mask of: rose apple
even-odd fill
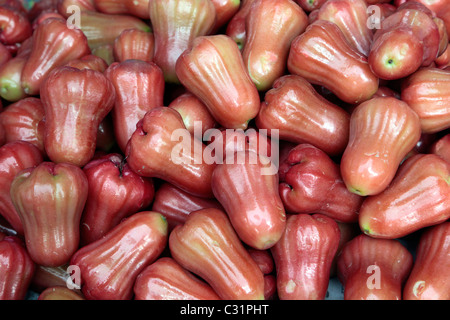
[[[359,223],[362,231],[371,237],[380,238],[398,238],[408,235],[425,227],[440,223],[450,218],[450,164],[436,154],[417,154],[405,160],[397,172],[391,184],[383,192],[365,199],[361,207],[359,215]]]
[[[40,97],[45,111],[45,126],[44,143],[46,152],[51,161],[59,163],[64,162],[83,167],[94,155],[96,147],[96,141],[99,125],[114,106],[115,96],[114,87],[104,74],[98,71],[90,69],[81,69],[65,66],[53,69],[42,84]]]
[[[23,224],[26,247],[32,258],[37,264],[48,266],[58,266],[68,262],[74,252],[78,249],[79,243],[80,220],[87,197],[88,191],[88,184],[86,176],[79,167],[66,163],[55,164],[51,162],[42,162],[37,166],[20,171],[12,181],[10,191],[11,199]]]
[[[356,237],[345,244],[337,260],[338,277],[344,287],[344,300],[402,300],[402,288],[409,274],[413,265],[413,259],[412,255],[398,240],[390,239],[377,239],[361,234]]]
[[[229,158],[227,157],[224,163],[218,164],[213,173],[211,182],[214,195],[224,208],[236,232],[241,240],[251,247],[262,250],[272,247],[281,237],[285,228],[285,210],[278,191],[278,171],[271,172],[270,167],[271,163],[269,158],[251,151],[238,151]]]
[[[192,43],[191,47],[183,52],[177,61],[175,69],[180,82],[203,102],[217,122],[224,127],[232,129],[247,129],[249,121],[257,116],[260,106],[259,94],[245,67],[241,52],[234,41],[228,36],[221,34],[214,35],[197,37]]]
[[[11,199],[10,192],[11,184],[16,174],[25,169],[37,166],[43,161],[43,156],[39,149],[29,142],[23,141],[14,141],[5,144],[0,149],[0,213],[11,226],[19,235],[23,235],[23,225],[19,215]]]
[[[70,264],[80,268],[81,276],[81,289],[87,300],[130,300],[133,295],[133,286],[137,277],[145,267],[155,261],[160,255],[166,246],[168,234],[166,221],[161,214],[150,211],[142,211],[132,215],[117,225],[101,238],[81,248],[72,256]]]
[[[122,62],[126,60],[133,59],[142,60],[148,62],[152,61],[154,56],[154,49],[155,43],[154,34],[143,30],[135,29],[126,29],[121,32],[119,36],[115,39],[113,48],[113,52],[116,62]]]
[[[154,185],[152,179],[141,177],[131,170],[123,156],[119,154],[110,154],[91,161],[86,164],[83,169],[88,181],[89,194],[84,209],[81,221],[81,244],[84,245],[92,242],[100,238],[115,226],[123,219],[139,211],[146,209],[151,203],[155,194]]]
[[[155,39],[154,61],[163,71],[166,82],[175,83],[179,82],[178,76],[175,69],[176,62],[180,55],[191,46],[194,39],[200,36],[208,35],[212,30],[216,21],[216,12],[215,7],[212,1],[192,0],[149,0],[148,12],[149,12]]]
[[[154,108],[163,106],[163,101],[165,85],[162,69],[154,63],[135,59],[122,62],[115,62],[111,64],[105,72],[105,76],[110,80],[113,85],[116,97],[112,111],[112,116],[116,140],[120,149],[125,152],[127,143],[136,129],[137,123],[144,117],[145,113]]]
[[[190,214],[186,222],[182,225],[176,226],[169,236],[169,246],[171,255],[182,267],[195,274],[207,282],[221,299],[230,300],[240,299],[249,300],[264,300],[264,277],[259,267],[250,255],[235,232],[226,213],[218,209],[210,208],[196,211]]]
[[[173,259],[169,257],[162,257],[148,266],[138,275],[133,288],[135,296],[135,300],[219,300],[220,298],[208,284],[192,274]]]
[[[387,187],[394,177],[400,164],[405,157],[414,147],[421,137],[421,131],[419,117],[404,101],[391,97],[375,97],[360,104],[351,114],[349,141],[340,161],[341,175],[347,187],[350,191],[363,196],[378,194]]]

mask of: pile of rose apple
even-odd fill
[[[449,1],[321,0],[137,0],[44,0],[27,11],[19,0],[0,0],[0,14],[0,190],[0,299],[24,299],[29,289],[39,292],[39,299],[325,299],[330,278],[337,276],[344,287],[344,299],[450,299],[450,54],[450,5]],[[415,256],[406,244],[413,239]]]

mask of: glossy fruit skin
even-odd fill
[[[387,80],[395,80],[409,75],[413,73],[419,68],[422,63],[421,57],[423,56],[423,46],[415,33],[410,28],[404,27],[399,27],[388,31],[379,36],[376,42],[372,45],[368,60],[372,70],[382,79]]]
[[[185,269],[172,258],[168,257],[162,257],[145,268],[138,276],[135,282],[134,287],[135,300],[221,300],[211,287],[205,282],[199,279]]]
[[[415,112],[403,101],[392,97],[374,97],[358,106],[353,112],[350,121],[350,127],[349,142],[341,158],[340,166],[342,178],[350,191],[364,196],[377,194],[384,190],[393,179],[402,160],[413,148],[420,139],[421,133],[419,118]]]
[[[349,191],[346,186],[341,176],[339,165],[332,160],[325,152],[309,144],[299,144],[290,151],[286,159],[280,164],[279,171],[280,182],[279,187],[280,196],[287,211],[291,213],[321,213],[334,219],[341,222],[356,222],[358,219],[358,212],[363,200],[362,197]]]
[[[282,300],[323,300],[326,294],[329,281],[331,264],[336,253],[340,237],[340,231],[336,221],[326,216],[319,214],[296,214],[287,216],[286,229],[281,239],[270,249],[275,262],[276,270],[277,289],[278,297]]]
[[[76,5],[80,10],[80,12],[92,11],[96,11],[94,0],[58,0],[56,4],[56,6],[57,12],[66,18],[70,17],[73,13],[74,12],[68,8],[72,5]]]
[[[390,239],[376,239],[363,234],[362,233],[345,244],[337,260],[338,273],[338,277],[344,287],[344,300],[402,300],[402,287],[413,265],[413,259],[412,255],[398,240]]]
[[[96,9],[100,12],[108,14],[125,15],[130,15],[138,17],[142,19],[149,19],[148,6],[150,0],[141,0],[135,1],[129,0],[125,1],[107,0],[93,0]]]
[[[166,107],[158,107],[149,111],[139,123],[127,146],[126,157],[131,169],[141,176],[159,178],[176,186],[191,194],[202,197],[213,197],[211,186],[211,176],[216,164],[203,161],[203,151],[206,146],[187,131],[181,116],[176,110]],[[174,136],[174,133],[181,136]]]
[[[13,44],[20,43],[32,35],[32,28],[31,24],[29,20],[25,14],[19,10],[11,6],[6,5],[2,5],[0,8],[0,28],[2,31],[0,35],[0,42],[7,45]]]
[[[309,13],[317,9],[321,9],[319,8],[328,0],[295,0],[298,4],[301,7],[307,12]]]
[[[106,61],[102,58],[93,54],[89,54],[82,57],[81,58],[72,60],[65,64],[65,66],[68,66],[80,69],[84,69],[86,68],[94,70],[101,72],[105,72],[105,71],[108,67],[108,65]]]
[[[320,8],[318,14],[318,19],[327,20],[336,23],[342,31],[346,39],[355,50],[368,57],[373,38],[373,31],[367,27],[367,21],[369,18],[367,5],[365,0],[331,0],[324,3]]]
[[[448,105],[450,98],[450,71],[437,68],[430,67],[420,69],[402,82],[401,99],[407,103],[419,116],[423,133],[435,133],[450,128],[450,113],[448,109]]]
[[[275,80],[285,74],[286,68],[286,62],[292,40],[300,34],[304,32],[308,24],[308,18],[305,12],[294,2],[290,0],[270,0],[266,1],[258,0],[252,4],[251,10],[251,14],[247,15],[246,24],[246,40],[242,52],[243,58],[249,74],[259,91],[265,91],[270,88]]]
[[[114,42],[113,52],[116,62],[122,62],[126,60],[133,59],[142,60],[148,62],[152,61],[154,56],[154,50],[155,42],[153,33],[142,30],[136,29],[127,29],[122,31],[120,35],[116,38]]]
[[[81,70],[73,67],[62,66],[53,70],[43,82],[40,95],[45,111],[45,128],[44,143],[46,152],[51,161],[58,163],[64,162],[73,164],[81,167],[91,160],[95,152],[98,129],[100,124],[114,106],[115,96],[115,91],[112,84],[103,73],[90,69]]]
[[[381,22],[381,28],[375,32],[372,46],[369,56],[369,62],[375,74],[383,79],[392,80],[403,78],[411,74],[421,66],[429,66],[437,56],[439,49],[440,36],[438,27],[432,18],[431,12],[424,6],[417,2],[408,2],[399,6],[395,12]],[[403,34],[400,40],[398,30],[402,30]]]
[[[216,13],[214,5],[212,1],[189,0],[149,0],[149,8],[150,17],[155,38],[155,44],[154,61],[163,71],[166,82],[175,83],[180,83],[175,68],[177,60],[184,51],[190,48],[195,38],[202,36],[208,35],[212,30],[216,21]]]
[[[246,37],[246,18],[250,11],[252,4],[257,0],[242,0],[238,11],[236,12],[228,23],[225,32],[225,34],[234,40],[238,46],[241,51],[245,43]]]
[[[447,134],[442,137],[433,142],[433,143],[430,147],[430,153],[436,154],[445,160],[450,163],[450,134]]]
[[[264,300],[264,277],[259,267],[245,248],[235,232],[225,212],[214,208],[198,210],[190,214],[184,225],[176,226],[169,236],[169,245],[171,256],[183,267],[206,281],[213,289],[221,299],[230,300]]]
[[[212,33],[218,33],[219,29],[227,25],[227,24],[238,11],[241,5],[242,0],[211,0],[214,6],[216,14],[216,20],[212,29]]]
[[[22,223],[15,207],[11,199],[10,192],[11,184],[16,174],[27,168],[34,167],[41,163],[43,160],[43,156],[39,149],[31,143],[24,141],[16,141],[7,143],[0,148],[0,200],[0,213],[11,226],[19,235],[23,235],[24,232]]]
[[[450,164],[435,154],[417,154],[407,159],[398,170],[396,176],[390,185],[382,193],[365,199],[360,210],[359,223],[362,231],[373,237],[380,238],[397,238],[405,236],[426,227],[440,223],[450,218],[450,201],[449,190]]]
[[[450,240],[450,222],[447,221],[426,229],[420,238],[416,253],[416,259],[410,274],[405,284],[403,291],[403,300],[450,300],[450,284],[448,276],[448,271],[450,268],[448,256],[450,251],[449,238]]]
[[[325,20],[318,20],[308,26],[305,32],[301,34],[293,40],[287,62],[288,71],[292,74],[300,75],[313,84],[323,86],[328,89],[340,99],[345,102],[353,104],[360,103],[371,98],[377,90],[379,85],[378,77],[373,74],[365,56],[352,48],[337,25],[332,22]]]
[[[36,266],[19,237],[15,236],[5,236],[0,241],[0,300],[24,300],[32,280]]]
[[[49,287],[44,290],[39,294],[38,299],[39,300],[59,300],[57,301],[66,300],[85,300],[82,296],[68,288],[63,286],[52,286],[54,287]]]
[[[5,129],[6,135],[6,142],[18,141],[18,140],[30,142],[38,148],[43,154],[45,153],[44,144],[44,126],[43,119],[45,114],[41,99],[34,97],[27,97],[9,105],[7,109],[0,113],[0,122]]]
[[[115,136],[120,149],[125,152],[127,143],[136,129],[136,125],[144,116],[149,111],[154,108],[163,106],[163,101],[165,85],[163,74],[161,69],[155,63],[132,59],[121,62],[115,62],[110,65],[106,71],[105,75],[113,85],[116,97],[112,111],[112,116]]]
[[[234,154],[232,159],[226,158],[224,163],[218,164],[212,175],[212,189],[216,199],[222,204],[237,234],[242,241],[253,248],[263,250],[272,247],[281,237],[285,228],[286,215],[284,207],[278,192],[278,172],[269,172],[271,163],[269,158],[251,151],[239,151]]]
[[[166,246],[168,233],[166,221],[161,214],[149,211],[142,211],[132,215],[113,228],[103,237],[79,249],[72,257],[70,264],[80,268],[83,294],[89,300],[128,300],[132,298],[135,279],[142,270],[158,258]]]
[[[170,232],[175,226],[184,224],[190,213],[201,209],[212,208],[223,210],[222,205],[214,198],[209,199],[201,197],[195,196],[169,183],[165,182],[156,189],[152,205],[152,210],[163,214],[167,221]]]
[[[122,155],[113,153],[103,156],[97,159],[92,160],[82,168],[88,181],[89,194],[85,205],[81,222],[81,244],[85,245],[99,239],[115,226],[123,219],[131,215],[147,208],[153,200],[155,189],[152,179],[139,176],[131,169]]]
[[[319,148],[328,154],[333,156],[340,155],[344,150],[348,142],[349,132],[350,116],[345,110],[322,97],[306,79],[300,76],[294,75],[285,75],[275,81],[272,89],[266,92],[258,115],[255,122],[259,129],[279,129],[279,139],[292,142],[297,144],[304,143],[309,143]]]
[[[86,36],[81,30],[68,27],[65,20],[56,18],[49,18],[39,24],[37,28],[33,33],[33,38],[31,51],[27,61],[23,68],[21,76],[21,85],[27,95],[35,95],[39,94],[41,85],[44,80],[54,68],[61,66],[71,60],[79,58],[90,53]]]
[[[0,68],[0,97],[10,102],[16,102],[28,96],[27,95],[22,87],[21,77],[23,69],[27,61],[28,57],[26,56],[15,56],[3,64]]]
[[[116,39],[124,30],[131,29],[136,29],[150,32],[151,28],[145,21],[135,16],[127,14],[118,14],[112,15],[103,13],[96,11],[84,11],[80,16],[80,24],[81,30],[86,37],[88,42],[89,48],[94,52],[96,48],[100,48],[103,46],[109,46],[113,47]],[[114,23],[110,23],[113,19]]]
[[[207,130],[217,127],[218,125],[216,121],[213,117],[204,103],[200,99],[190,92],[186,92],[181,94],[171,101],[168,107],[176,110],[182,117],[187,130],[193,134],[196,137],[202,140],[204,135]],[[196,126],[199,126],[200,124],[201,130]]]
[[[88,191],[87,177],[79,167],[65,163],[55,164],[51,162],[42,162],[38,166],[23,170],[16,175],[11,185],[10,191],[11,199],[23,224],[26,247],[32,258],[37,264],[45,266],[59,266],[69,261],[73,253],[78,249],[80,221],[84,206],[86,202]]]
[[[260,100],[258,90],[248,74],[240,51],[236,43],[228,36],[221,34],[197,37],[190,48],[182,53],[176,63],[175,69],[180,82],[203,102],[217,122],[224,127],[232,129],[247,129],[249,121],[256,117],[260,108]]]

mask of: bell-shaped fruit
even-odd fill
[[[214,208],[223,210],[223,208],[217,200],[213,198],[209,199],[201,197],[195,196],[169,183],[165,182],[160,185],[156,190],[152,204],[152,210],[160,213],[164,215],[168,223],[169,230],[171,231],[178,224],[184,224],[190,213],[199,210],[209,208]]]
[[[25,93],[29,95],[35,95],[39,94],[41,85],[44,80],[54,68],[61,66],[71,60],[79,58],[90,53],[86,36],[84,35],[82,31],[76,28],[70,28],[64,19],[50,18],[39,24],[33,35],[31,52],[23,68],[21,76],[21,84]]]
[[[59,266],[69,261],[73,253],[79,248],[80,222],[81,217],[88,193],[88,184],[86,176],[79,167],[65,163],[57,164],[50,162],[43,162],[36,167],[23,170],[16,175],[11,185],[10,193],[12,201],[22,221],[27,250],[34,261],[38,264],[46,266]]]
[[[148,10],[149,0],[127,0],[123,1],[111,0],[92,0],[96,9],[100,12],[107,14],[116,15],[130,15],[138,17],[142,19],[149,19],[149,14]]]
[[[151,203],[153,199],[155,190],[152,179],[141,177],[131,170],[124,157],[119,154],[109,154],[91,161],[82,168],[87,178],[88,182],[89,193],[83,213],[81,221],[81,244],[84,245],[92,242],[100,238],[125,218],[135,213],[146,209]]]
[[[349,142],[341,158],[340,167],[343,180],[350,191],[363,196],[378,194],[387,187],[394,177],[400,164],[408,153],[412,150],[420,138],[421,132],[419,118],[415,112],[403,101],[392,97],[375,97],[357,106],[351,115],[350,124]]]
[[[193,134],[197,139],[203,140],[204,135],[207,130],[216,127],[217,123],[213,117],[204,103],[197,97],[189,92],[187,92],[180,95],[170,102],[169,107],[175,109],[182,117],[187,130]]]
[[[361,234],[356,237],[345,244],[337,260],[338,277],[344,288],[344,300],[402,300],[402,287],[409,274],[413,265],[413,255],[398,240],[390,239],[377,239]]]
[[[25,300],[27,294],[35,272],[36,266],[34,262],[31,258],[21,239],[15,236],[5,236],[0,241],[0,300]]]
[[[163,251],[166,246],[168,233],[167,228],[167,223],[161,214],[150,211],[142,211],[132,215],[117,225],[101,238],[79,249],[72,257],[70,264],[80,268],[81,282],[81,291],[88,300],[130,300],[133,295],[133,288],[136,278],[145,267],[155,261]]]
[[[214,5],[210,0],[206,1],[202,0],[149,0],[149,12],[155,39],[155,43],[154,62],[163,70],[164,76],[166,81],[172,83],[178,83],[179,81],[175,68],[177,60],[181,54],[191,46],[193,41],[197,37],[207,35],[211,32],[216,20],[216,13]]]
[[[0,122],[3,126],[6,133],[6,142],[16,141],[20,140],[29,142],[36,146],[43,154],[45,153],[44,144],[44,126],[43,119],[45,115],[43,106],[41,100],[36,97],[27,97],[9,105],[4,111],[0,113]]]
[[[7,45],[12,45],[22,42],[32,35],[32,28],[31,23],[26,14],[15,8],[6,4],[0,6],[0,42]]]
[[[264,300],[264,277],[259,267],[251,257],[234,230],[226,214],[221,210],[210,208],[197,211],[190,214],[184,225],[176,226],[169,236],[169,246],[171,255],[182,267],[195,274],[207,282],[221,299],[230,300]]]
[[[207,161],[203,157],[206,146],[186,129],[181,116],[176,110],[166,107],[158,107],[149,111],[137,125],[136,130],[131,137],[126,150],[127,161],[131,169],[141,176],[158,178],[170,183],[194,195],[204,197],[212,197],[211,180],[212,173],[215,167],[215,163]]]
[[[373,31],[367,26],[369,17],[368,13],[369,11],[365,0],[329,0],[320,7],[318,14],[318,19],[330,21],[338,25],[343,33],[345,38],[352,47],[363,55],[368,56],[369,54],[373,38]]]
[[[19,172],[25,169],[37,166],[43,161],[43,156],[39,149],[29,142],[23,141],[15,141],[4,144],[0,149],[0,214],[20,236],[24,233],[22,222],[11,199],[10,192],[11,183]]]
[[[116,39],[124,30],[131,29],[135,29],[142,30],[146,32],[151,32],[151,28],[147,22],[140,18],[129,14],[108,14],[96,11],[83,11],[80,15],[80,28],[86,37],[88,42],[89,48],[93,51],[97,48],[108,45],[113,46]]]
[[[183,52],[176,63],[176,73],[181,83],[191,92],[204,102],[212,115],[221,126],[231,129],[246,129],[249,121],[256,117],[260,108],[260,99],[258,90],[248,74],[243,61],[242,55],[236,43],[228,36],[221,34],[199,37],[193,41],[191,48]]]
[[[155,63],[138,60],[127,60],[123,62],[115,62],[110,65],[105,73],[106,77],[110,80],[114,87],[116,96],[112,112],[112,116],[115,135],[118,145],[124,153],[129,140],[136,129],[136,125],[144,116],[149,111],[154,108],[163,106],[165,84],[162,71]]]
[[[359,220],[361,230],[370,236],[378,238],[398,238],[408,235],[425,227],[440,223],[450,218],[450,164],[435,154],[417,154],[405,160],[397,172],[396,176],[388,187],[378,195],[374,195],[365,199],[360,209]]]
[[[287,211],[291,213],[321,213],[341,222],[354,222],[358,221],[358,212],[364,198],[348,190],[341,176],[339,165],[332,160],[325,152],[309,144],[299,144],[290,151],[286,159],[280,164],[279,171],[280,182],[279,189],[280,196]]]
[[[271,249],[276,268],[277,293],[280,300],[321,300],[325,299],[329,282],[331,265],[338,247],[340,236],[340,231],[336,221],[326,216],[319,214],[310,215],[308,214],[297,214],[293,215],[288,215],[285,232],[280,240]]]
[[[439,30],[437,25],[433,20],[431,11],[417,1],[403,3],[397,8],[395,12],[381,22],[381,28],[376,30],[371,49],[369,53],[368,60],[372,70],[379,78],[387,80],[393,80],[402,78],[411,74],[421,66],[429,66],[437,56],[439,50],[440,38]]]
[[[0,97],[7,101],[11,102],[15,102],[27,97],[27,95],[22,87],[21,76],[23,70],[28,58],[27,56],[16,56],[0,66]]]
[[[292,40],[300,34],[304,32],[308,24],[308,18],[306,14],[296,3],[291,0],[256,0],[251,8],[251,14],[247,15],[246,26],[246,40],[242,51],[243,59],[248,71],[249,75],[259,91],[264,91],[270,88],[275,80],[285,74],[286,68],[286,62]]]
[[[132,59],[141,60],[148,62],[152,61],[154,56],[154,34],[143,30],[135,29],[125,29],[121,33],[114,42],[113,51],[114,56],[116,62],[121,62]]]
[[[328,154],[334,156],[342,154],[348,142],[349,134],[350,115],[342,108],[334,104],[319,94],[307,80],[297,75],[285,75],[274,82],[272,89],[266,92],[264,100],[261,104],[260,111],[256,119],[256,124],[259,129],[277,129],[279,134],[280,139],[292,142],[296,144],[305,143],[311,144],[319,148]]]
[[[435,133],[450,128],[450,112],[449,108],[450,100],[450,71],[432,67],[419,69],[410,76],[402,81],[401,88],[401,99],[407,103],[418,115],[420,119],[422,131],[425,133]]]
[[[80,69],[64,66],[53,70],[42,84],[41,97],[45,112],[45,128],[44,143],[46,152],[51,161],[57,163],[64,162],[73,164],[81,167],[91,160],[95,152],[96,146],[96,141],[99,125],[106,116],[113,109],[115,98],[115,91],[112,84],[103,73],[90,69]]]
[[[414,264],[410,274],[405,284],[403,291],[403,300],[450,300],[450,282],[449,278],[450,262],[449,258],[450,250],[450,222],[446,221],[429,228],[421,235],[416,252],[416,256]]]
[[[223,163],[218,164],[212,175],[212,189],[216,199],[221,203],[229,217],[231,223],[242,241],[251,247],[262,250],[272,247],[280,238],[284,232],[286,216],[283,204],[278,191],[278,171],[272,170],[270,158],[252,151],[238,151],[230,157],[226,157]]]
[[[205,282],[192,274],[178,263],[172,257],[162,257],[145,268],[138,276],[135,282],[133,292],[134,290],[135,300],[218,300],[220,299],[211,287]]]
[[[336,24],[330,21],[324,20],[318,20],[308,26],[305,32],[296,37],[292,42],[287,62],[288,71],[292,74],[300,75],[313,84],[325,87],[343,101],[352,104],[360,103],[371,98],[378,89],[379,82],[378,77],[373,74],[365,56],[352,48],[345,38],[344,34]]]

